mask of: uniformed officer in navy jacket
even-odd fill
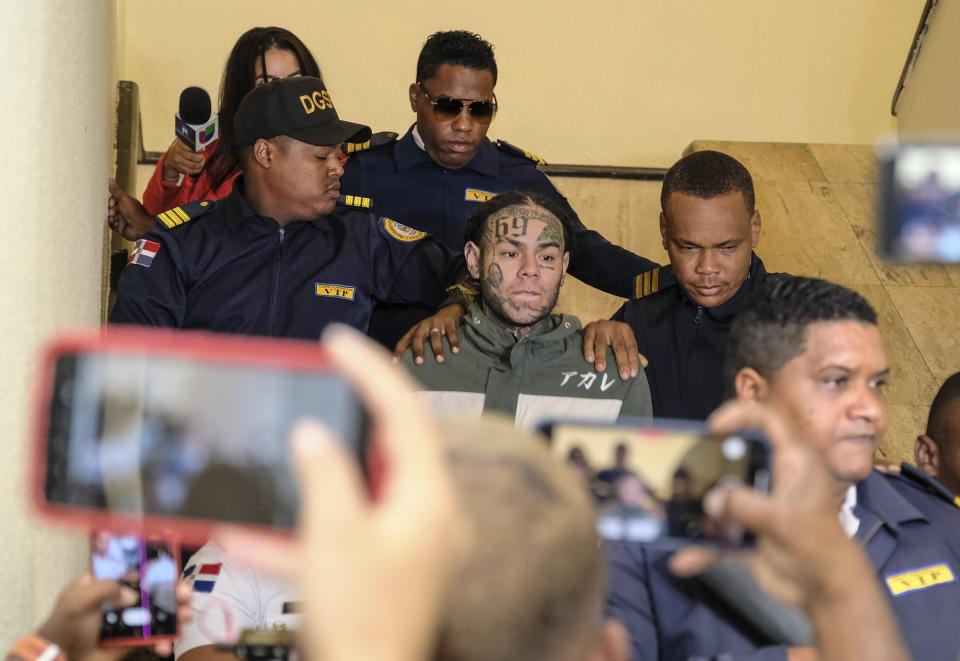
[[[432,238],[389,217],[378,217],[363,209],[337,208],[343,159],[342,143],[369,140],[369,128],[339,119],[331,98],[320,79],[298,76],[258,86],[245,97],[236,113],[234,130],[243,174],[228,197],[214,203],[201,201],[159,214],[157,228],[138,241],[119,283],[118,300],[109,319],[113,322],[316,340],[329,322],[340,322],[366,331],[373,309],[381,303],[439,305],[445,296],[445,288],[458,280],[463,268],[463,253],[454,253]]]
[[[750,292],[770,278],[784,278],[785,274],[768,274],[760,258],[753,251],[760,239],[761,216],[756,206],[752,179],[746,168],[731,156],[715,151],[698,151],[684,157],[669,169],[662,184],[660,230],[675,281],[667,284],[655,281],[662,270],[642,275],[637,297],[624,304],[611,319],[628,324],[634,331],[639,352],[650,361],[645,371],[651,390],[654,417],[704,420],[724,399],[723,361],[727,335],[734,317]],[[593,322],[599,328],[610,322]]]
[[[348,203],[367,208],[434,235],[455,252],[463,250],[466,221],[479,205],[502,191],[520,189],[545,193],[569,208],[565,198],[536,166],[543,162],[532,154],[502,141],[493,143],[485,137],[499,106],[494,90],[497,79],[497,66],[491,45],[477,35],[466,31],[437,32],[428,38],[417,61],[416,81],[409,88],[409,102],[418,119],[402,138],[350,155],[341,184]],[[632,296],[636,275],[656,268],[657,264],[607,241],[602,235],[585,227],[570,208],[575,224],[569,273],[589,285],[620,297]],[[388,314],[377,312],[370,333],[390,348],[416,322],[434,312],[429,309]]]
[[[956,661],[960,644],[960,510],[945,491],[917,470],[895,475],[874,471],[872,459],[888,425],[883,393],[890,372],[872,308],[862,297],[840,286],[820,280],[793,278],[768,282],[751,295],[734,320],[729,337],[726,374],[731,389],[740,400],[763,402],[780,412],[798,439],[805,441],[823,457],[834,479],[838,519],[847,536],[860,542],[873,565],[913,658],[928,661]],[[769,629],[757,625],[762,618],[748,616],[753,584],[717,592],[700,579],[675,579],[666,566],[670,551],[652,546],[612,545],[607,548],[610,567],[608,610],[631,630],[633,659],[687,660],[691,659],[774,660],[809,658],[812,650],[775,645]]]

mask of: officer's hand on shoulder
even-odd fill
[[[36,633],[44,640],[56,644],[67,659],[89,661],[116,661],[128,654],[131,649],[123,647],[106,649],[98,647],[102,623],[102,605],[128,606],[136,603],[138,595],[117,581],[108,579],[95,580],[89,572],[70,583],[60,594],[49,616]],[[176,589],[177,617],[183,624],[192,618],[191,600],[192,592],[186,582],[179,582]],[[153,651],[160,656],[169,656],[173,651],[171,641],[164,641],[152,646]],[[16,653],[7,658],[21,658]]]
[[[612,347],[618,371],[623,381],[638,376],[641,365],[645,368],[648,364],[647,358],[639,353],[636,337],[631,327],[623,322],[608,320],[598,320],[585,325],[583,333],[583,349],[585,361],[593,363],[597,372],[604,372],[606,368],[606,348]]]
[[[466,311],[463,305],[455,303],[441,309],[434,315],[423,320],[410,329],[399,341],[395,347],[393,357],[394,363],[399,362],[408,349],[412,350],[415,363],[419,365],[424,363],[424,350],[425,342],[428,337],[436,362],[444,363],[444,349],[442,339],[443,335],[447,337],[453,354],[459,352],[458,326]]]
[[[119,234],[125,239],[135,242],[155,226],[155,219],[136,198],[123,191],[112,178],[108,183],[110,197],[108,201],[107,224],[111,229]]]

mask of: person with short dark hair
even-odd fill
[[[744,165],[729,155],[714,150],[705,150],[691,153],[677,161],[667,172],[662,183],[660,199],[662,209],[667,209],[672,193],[680,193],[703,199],[710,199],[738,191],[742,195],[747,214],[752,217],[755,211],[755,192],[752,177]]]
[[[622,476],[635,473],[628,464],[629,446],[621,440],[614,449],[613,464],[601,470],[597,473],[594,487],[598,496],[601,500],[614,496],[615,484]]]
[[[668,285],[652,282],[653,292],[626,302],[611,319],[627,323],[634,331],[639,352],[649,361],[646,371],[651,390],[654,417],[704,420],[724,399],[723,365],[726,340],[734,315],[750,293],[769,278],[786,276],[768,274],[760,258],[753,251],[760,239],[761,218],[756,206],[752,179],[746,168],[733,157],[716,151],[697,151],[682,158],[669,169],[662,184],[660,230],[676,282]],[[611,322],[595,322],[599,329]]]
[[[916,438],[914,453],[916,465],[923,472],[936,480],[960,502],[960,371],[948,377],[940,388],[931,405],[925,433]]]
[[[948,498],[931,493],[925,484],[907,475],[886,474],[873,470],[873,456],[888,426],[883,393],[890,370],[879,333],[875,311],[862,296],[837,284],[808,278],[769,281],[752,294],[742,306],[730,329],[726,371],[732,393],[741,401],[760,403],[781,416],[793,434],[819,456],[829,470],[832,507],[846,536],[861,543],[889,599],[908,648],[916,659],[954,661],[960,645],[960,630],[955,625],[960,606],[960,581],[955,573],[960,565],[960,510]],[[770,630],[757,623],[777,610],[748,583],[709,591],[698,578],[678,579],[664,573],[665,559],[656,548],[613,548],[610,607],[632,630],[636,658],[685,659],[692,657],[742,659],[802,658],[803,652],[768,646],[775,640]]]
[[[447,250],[432,237],[387,218],[373,216],[368,210],[337,208],[344,142],[369,139],[369,128],[339,119],[332,98],[320,79],[304,76],[277,80],[255,87],[242,101],[234,119],[234,142],[243,174],[228,197],[216,202],[201,201],[188,205],[187,214],[161,214],[158,228],[137,243],[119,282],[118,300],[110,316],[110,322],[315,340],[329,323],[338,322],[366,331],[373,308],[383,302],[440,305],[446,287],[462,277],[463,257]]]
[[[342,181],[343,192],[358,204],[369,205],[378,213],[433,235],[455,252],[464,249],[464,224],[478,205],[509,189],[537,190],[565,207],[573,220],[571,228],[574,237],[569,274],[592,286],[623,298],[633,295],[635,277],[659,265],[611,243],[598,233],[585,227],[548,177],[536,168],[541,159],[504,141],[491,142],[486,136],[500,106],[494,91],[499,73],[492,45],[477,34],[462,30],[436,32],[428,37],[417,60],[416,79],[408,88],[409,105],[416,114],[416,123],[399,140],[356,153],[348,161]],[[435,311],[424,307],[416,309],[385,309],[375,315],[370,335],[391,349],[409,328]]]
[[[469,273],[479,292],[478,301],[469,307],[460,330],[459,352],[448,352],[443,362],[427,361],[420,363],[409,353],[402,359],[423,388],[419,394],[439,413],[475,417],[486,411],[498,411],[511,416],[519,426],[532,427],[543,421],[563,415],[608,422],[622,415],[644,416],[650,413],[649,392],[644,378],[622,379],[615,369],[598,373],[583,357],[584,341],[579,320],[574,316],[553,314],[568,264],[573,221],[566,206],[539,192],[507,191],[481,206],[466,224],[464,252]]]
[[[463,30],[433,32],[426,40],[418,57],[416,68],[416,81],[422,81],[434,78],[443,65],[457,65],[480,71],[485,70],[490,72],[493,84],[496,85],[498,73],[493,45],[483,39],[480,35]]]

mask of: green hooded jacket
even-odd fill
[[[580,320],[570,315],[552,315],[553,329],[542,334],[519,338],[493,321],[476,305],[471,305],[459,329],[460,351],[456,355],[450,350],[447,338],[443,337],[445,362],[439,364],[428,355],[422,365],[416,365],[409,351],[403,358],[404,365],[422,386],[421,396],[437,414],[476,417],[484,412],[497,411],[512,416],[519,427],[531,428],[546,420],[569,418],[597,421],[612,421],[622,416],[649,417],[652,411],[650,392],[643,370],[635,379],[620,380],[612,350],[608,348],[607,369],[600,374],[583,357],[583,335]]]

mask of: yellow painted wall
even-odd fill
[[[436,30],[459,28],[474,30],[495,44],[501,76],[497,91],[503,109],[490,132],[540,154],[550,162],[666,166],[694,139],[863,143],[897,129],[888,109],[924,0],[721,0],[596,0],[587,4],[555,0],[487,0],[481,3],[451,4],[431,0],[330,2],[239,0],[120,0],[126,4],[123,76],[140,83],[147,149],[160,150],[168,147],[180,90],[193,83],[215,91],[225,59],[235,39],[249,26],[275,24],[296,32],[315,53],[343,116],[369,123],[377,130],[403,131],[413,120],[406,99],[406,87],[413,81],[417,54],[426,36]]]
[[[947,133],[955,137],[960,136],[960,114],[956,111],[960,103],[960,78],[956,73],[957,58],[960,52],[957,36],[960,25],[960,2],[940,2],[935,9],[919,55],[901,96],[898,109],[899,129],[902,137],[919,134]]]
[[[0,566],[3,606],[0,610],[0,651],[36,627],[48,613],[53,600],[68,579],[82,572],[87,566],[86,536],[52,530],[26,509],[25,460],[28,406],[38,344],[55,330],[69,326],[99,324],[101,314],[106,180],[112,159],[114,2],[74,2],[70,0],[34,0],[0,3],[0,40],[6,46],[3,79],[4,103],[0,104],[0,138],[6,155],[0,161],[0,179],[3,183],[3,240],[0,244],[0,300],[4,304],[0,325],[0,514],[4,538]]]

